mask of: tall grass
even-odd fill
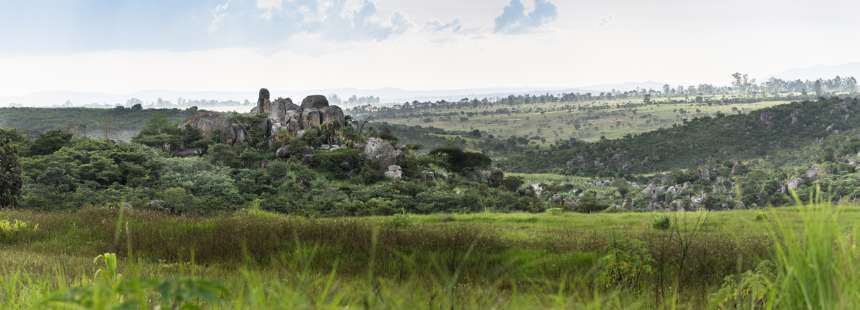
[[[546,238],[503,239],[502,227],[539,226],[540,222],[518,222],[495,229],[472,224],[457,225],[455,216],[450,222],[403,225],[368,219],[306,219],[256,214],[244,214],[213,218],[172,217],[154,213],[109,211],[92,209],[69,213],[4,212],[1,216],[20,220],[16,227],[33,227],[0,242],[0,302],[3,309],[79,308],[83,309],[150,308],[173,309],[201,307],[207,309],[321,309],[344,308],[394,309],[428,308],[433,309],[702,309],[852,309],[860,306],[860,255],[857,248],[857,229],[847,227],[844,218],[850,208],[817,203],[798,207],[795,212],[773,210],[757,224],[766,226],[767,240],[746,237],[730,241],[729,232],[704,220],[704,214],[673,214],[669,230],[652,228],[654,216],[640,214],[643,230],[627,233],[553,235]],[[758,210],[737,215],[758,219]]]

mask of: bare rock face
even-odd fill
[[[182,129],[187,126],[200,130],[203,135],[209,137],[218,134],[221,141],[228,144],[236,144],[244,142],[246,135],[245,130],[240,126],[231,123],[226,114],[217,112],[205,111],[201,111],[188,118],[185,122],[180,125]]]
[[[370,161],[376,164],[380,167],[386,168],[396,164],[398,159],[403,154],[398,150],[389,142],[379,138],[370,138],[367,142],[364,148],[364,153]]]
[[[341,108],[337,106],[328,106],[322,110],[322,124],[335,124],[344,125],[346,122],[345,118],[345,114]]]
[[[257,105],[257,113],[265,114],[269,114],[271,111],[272,105],[270,101],[270,92],[266,88],[262,88],[259,92],[258,100]]]
[[[311,109],[321,109],[329,106],[329,103],[326,97],[321,95],[314,95],[306,97],[302,102],[301,107],[302,110]]]
[[[396,165],[391,165],[390,167],[389,165],[387,170],[384,174],[385,177],[392,180],[398,180],[402,179],[402,169],[400,166]]]
[[[303,125],[304,129],[319,128],[322,124],[322,114],[320,110],[316,109],[303,109],[302,117],[303,119]]]

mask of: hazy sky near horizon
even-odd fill
[[[739,71],[760,77],[798,67],[859,62],[860,0],[601,0],[211,0],[191,1],[151,0],[0,0],[0,96],[15,96],[33,92],[53,90],[122,93],[143,90],[236,91],[263,87],[297,90],[353,87],[365,89],[391,87],[419,90],[500,87],[572,87],[597,84],[647,80],[684,84],[705,82],[726,84],[731,73]]]

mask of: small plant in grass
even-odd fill
[[[402,213],[391,216],[391,218],[388,223],[390,227],[399,228],[407,228],[413,225],[412,221],[409,215],[404,212]]]
[[[12,241],[16,239],[20,236],[24,234],[38,230],[38,225],[33,225],[27,222],[18,220],[11,221],[7,220],[0,220],[0,242]]]
[[[597,283],[602,287],[610,289],[616,288],[621,289],[636,289],[641,287],[654,273],[654,260],[649,250],[642,241],[634,240],[614,240],[609,246],[607,250],[608,254],[597,261]]]
[[[153,280],[135,277],[127,277],[119,272],[119,261],[117,255],[113,253],[106,253],[95,258],[95,262],[99,267],[90,283],[61,292],[49,298],[43,302],[43,307],[62,309],[203,309],[202,305],[219,302],[227,292],[224,287],[214,282],[183,277],[160,280]]]
[[[550,215],[562,215],[564,212],[565,211],[561,208],[551,208],[546,210],[546,213]]]
[[[669,217],[667,216],[662,216],[658,218],[652,223],[652,228],[659,230],[667,230],[671,228],[671,221]]]

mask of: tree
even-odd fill
[[[20,196],[22,188],[22,170],[18,159],[17,148],[11,139],[7,138],[5,134],[0,134],[0,207],[12,207],[16,206],[19,195]],[[1,133],[5,130],[0,130]]]
[[[450,170],[461,173],[470,170],[480,169],[489,167],[492,163],[492,160],[484,154],[472,152],[468,152],[456,147],[444,147],[431,151],[429,155],[439,156],[443,157],[447,167]]]
[[[35,155],[48,155],[52,154],[63,147],[69,144],[72,138],[72,134],[64,132],[60,130],[52,130],[45,133],[35,140],[30,147],[30,154]]]
[[[156,115],[156,116],[148,120],[145,126],[138,135],[133,138],[131,142],[142,144],[151,147],[160,149],[166,152],[170,152],[178,147],[180,130],[166,118],[161,115]]]

